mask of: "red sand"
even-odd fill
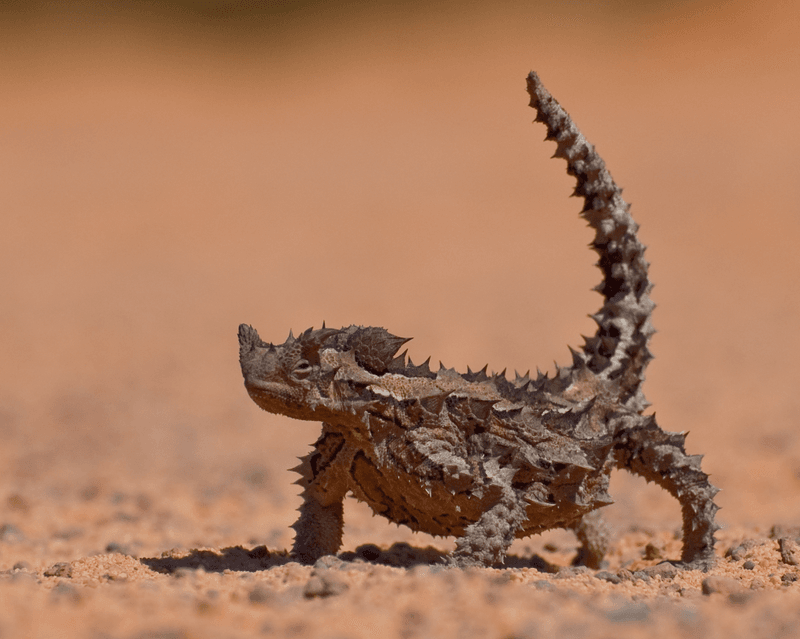
[[[799,568],[782,562],[776,537],[800,535],[800,445],[796,364],[800,357],[800,210],[797,199],[800,83],[799,9],[785,2],[724,5],[600,5],[583,13],[553,6],[433,11],[389,9],[337,15],[330,6],[272,17],[171,12],[124,18],[69,12],[2,14],[0,129],[0,265],[2,280],[0,363],[0,637],[372,637],[707,636],[800,636]],[[691,431],[688,444],[722,490],[717,575],[733,578],[703,596],[699,572],[612,584],[589,573],[548,573],[529,568],[459,572],[350,562],[316,574],[283,558],[299,501],[289,468],[313,440],[319,426],[265,415],[245,396],[238,367],[235,331],[240,322],[252,323],[272,341],[312,325],[378,324],[407,337],[414,361],[431,357],[458,368],[552,369],[591,328],[599,277],[566,172],[527,105],[523,77],[533,67],[599,150],[630,200],[651,260],[658,333],[645,390],[665,429]],[[659,489],[620,473],[611,480],[616,504],[605,510],[617,533],[608,570],[633,572],[679,554],[677,503]],[[355,502],[346,504],[345,550],[407,542],[403,561],[425,562],[428,546],[447,551],[453,540],[436,540],[388,525]],[[555,532],[515,543],[510,566],[536,554],[557,567],[568,565],[576,544],[570,533]],[[754,540],[732,559],[723,554],[746,539]]]

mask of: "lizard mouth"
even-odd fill
[[[271,413],[285,415],[296,419],[307,420],[315,420],[314,411],[308,407],[303,394],[299,392],[294,393],[283,384],[250,378],[245,380],[245,387],[252,400],[262,409]]]
[[[299,398],[295,398],[293,393],[289,392],[284,384],[252,378],[245,378],[245,387],[249,395],[259,403],[266,401],[276,403],[291,401],[293,398],[296,402]]]

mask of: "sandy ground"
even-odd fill
[[[543,4],[424,8],[395,4],[360,10],[313,4],[271,15],[208,5],[141,3],[142,14],[119,15],[22,3],[3,4],[0,50],[0,331],[0,638],[377,637],[800,637],[800,552],[791,547],[800,534],[800,445],[796,363],[800,357],[800,206],[797,199],[800,85],[800,12],[795,2],[580,5]],[[620,473],[612,478],[614,543],[605,573],[569,569],[576,539],[562,530],[514,543],[506,570],[441,570],[435,564],[454,542],[411,534],[348,502],[343,553],[312,568],[288,561],[298,495],[289,468],[315,438],[319,426],[265,415],[245,396],[238,367],[236,327],[246,321],[274,341],[312,325],[375,324],[407,337],[414,361],[431,356],[449,366],[552,370],[592,327],[598,277],[571,183],[527,105],[523,77],[533,67],[600,151],[633,207],[652,265],[658,334],[645,390],[665,429],[691,432],[688,443],[722,491],[717,567],[709,574],[673,572],[658,563],[680,555],[678,504],[660,490]]]

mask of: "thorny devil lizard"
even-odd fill
[[[292,556],[305,563],[339,551],[343,538],[343,499],[350,493],[388,520],[434,535],[458,537],[449,562],[459,566],[501,564],[513,539],[555,528],[573,528],[582,544],[576,561],[599,568],[608,544],[602,521],[592,512],[613,502],[607,491],[611,469],[623,468],[659,485],[680,501],[683,519],[683,567],[708,569],[714,562],[716,492],[701,468],[701,457],[685,454],[684,435],[662,431],[653,415],[642,414],[648,405],[641,389],[652,335],[650,289],[643,246],[635,235],[638,228],[604,162],[532,71],[526,81],[537,120],[547,126],[547,139],[557,141],[555,156],[566,159],[568,173],[578,179],[575,193],[585,199],[581,216],[597,231],[593,244],[604,279],[597,288],[605,302],[593,318],[599,327],[579,351],[572,350],[572,366],[558,368],[556,374],[507,380],[504,373],[487,375],[486,369],[461,373],[442,367],[436,372],[395,355],[406,340],[377,327],[311,328],[279,345],[264,342],[250,325],[239,326],[240,362],[248,395],[264,410],[298,419],[322,422],[322,434],[297,468],[303,493]]]

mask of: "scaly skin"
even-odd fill
[[[340,329],[311,329],[276,346],[262,341],[252,326],[239,327],[240,363],[249,395],[262,409],[298,419],[323,422],[321,437],[296,469],[303,490],[293,555],[306,563],[339,551],[342,539],[344,498],[350,493],[389,520],[418,531],[458,538],[449,562],[460,566],[501,564],[512,540],[554,528],[573,528],[582,544],[577,560],[595,568],[601,565],[609,540],[595,510],[613,502],[607,492],[610,470],[621,467],[665,488],[681,503],[684,528],[683,567],[707,569],[714,561],[715,489],[701,469],[699,456],[686,456],[683,435],[665,432],[644,411],[648,405],[642,391],[645,367],[652,357],[648,349],[652,303],[643,246],[636,237],[637,227],[603,161],[532,72],[527,79],[531,105],[547,128],[547,138],[557,141],[556,156],[566,159],[568,172],[578,180],[575,194],[585,197],[581,214],[596,231],[593,244],[604,278],[598,289],[605,301],[594,317],[599,329],[573,356],[572,366],[559,368],[554,378],[543,375],[507,380],[503,374],[487,375],[485,371],[461,373],[442,367],[435,373],[395,354],[406,341],[381,328],[353,326]]]

